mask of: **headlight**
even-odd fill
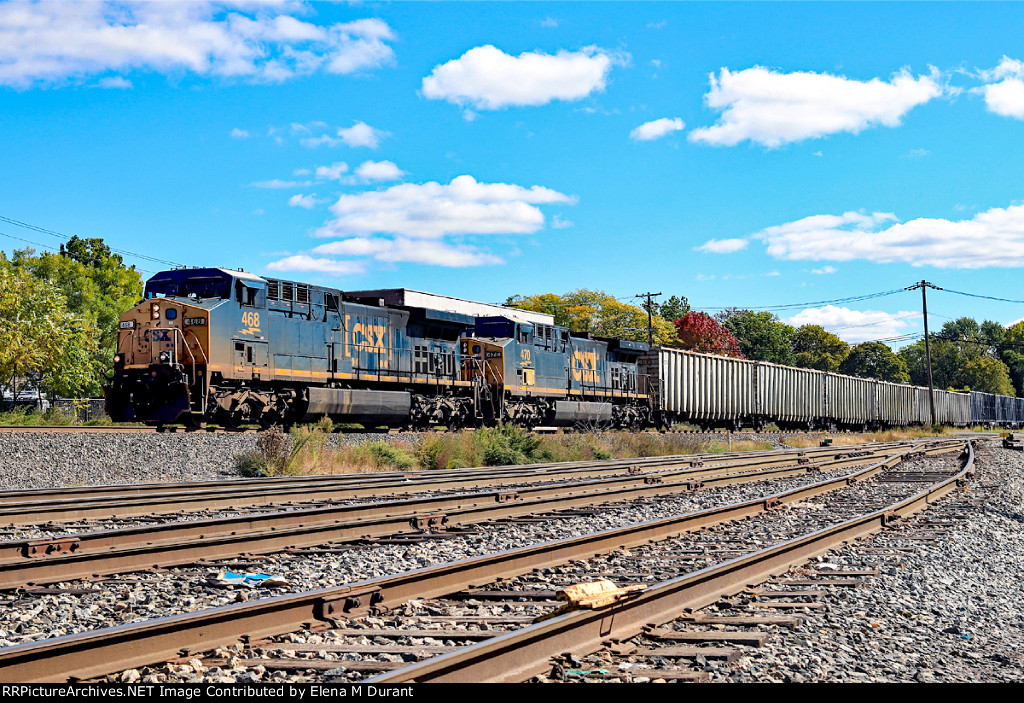
[[[151,315],[152,319],[160,319],[160,304],[155,302],[151,304]]]
[[[161,363],[166,364],[170,362],[170,354],[165,351],[159,353],[159,359]]]

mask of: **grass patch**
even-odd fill
[[[424,435],[414,443],[394,440],[380,440],[350,445],[336,445],[326,427],[318,424],[293,429],[289,435],[274,429],[260,433],[256,451],[235,456],[236,471],[242,476],[267,476],[378,472],[413,470],[439,470],[486,466],[682,455],[770,449],[770,443],[744,440],[733,441],[731,448],[722,440],[682,435],[620,431],[602,432],[561,432],[551,435],[539,435],[517,426],[509,425],[452,433]]]
[[[822,436],[827,436],[832,439],[832,446],[839,446],[877,442],[882,443],[951,435],[965,431],[964,428],[957,428],[941,426],[921,426],[912,427],[893,428],[874,432],[856,433],[848,433],[844,432],[828,433],[813,437],[804,435],[785,435],[782,440],[787,446],[797,448],[818,447]]]

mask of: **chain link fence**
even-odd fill
[[[103,418],[105,414],[104,398],[64,398],[52,400],[51,407],[56,411],[64,415],[75,424],[79,424]]]

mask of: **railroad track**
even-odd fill
[[[877,444],[825,447],[796,450],[660,457],[504,467],[481,467],[443,471],[419,471],[254,479],[166,484],[150,484],[119,486],[91,486],[57,489],[25,489],[0,492],[0,525],[19,525],[103,518],[148,516],[194,510],[253,508],[308,501],[336,501],[405,494],[426,490],[465,490],[486,487],[519,485],[542,480],[550,481],[609,476],[624,472],[646,473],[683,468],[710,468],[800,465],[824,458],[837,459],[867,452],[886,451],[896,444]]]
[[[334,588],[282,596],[163,619],[157,622],[128,625],[0,650],[0,679],[7,681],[38,681],[92,677],[110,673],[111,661],[123,669],[174,659],[182,667],[181,650],[195,651],[237,646],[242,639],[251,643],[308,628],[319,630],[378,611],[399,612],[411,601],[446,596],[501,579],[517,578],[538,568],[547,569],[590,558],[597,553],[612,553],[700,529],[712,524],[726,523],[806,501],[811,496],[863,484],[872,476],[891,469],[913,453],[948,453],[953,447],[935,445],[926,449],[918,446],[849,475],[815,483],[772,496],[629,527],[492,554]],[[854,525],[845,525],[829,538],[815,538],[814,545],[774,552],[766,564],[760,556],[741,568],[738,562],[726,571],[750,584],[752,574],[771,573],[805,557],[806,550],[822,549],[828,539],[848,539],[878,526],[936,496],[965,475],[966,468],[921,498],[907,499]],[[678,609],[677,594],[663,601],[664,593],[677,593],[685,580],[705,596],[714,591],[716,599],[729,590],[728,581],[710,580],[708,568],[646,588],[642,594],[613,606],[614,621],[624,623],[650,617],[651,609]],[[531,640],[540,632],[562,632],[565,625],[595,617],[591,614],[570,613],[532,626]],[[453,654],[447,654],[428,666],[441,666],[442,673],[427,673],[421,666],[411,676],[412,680],[449,679],[452,675]],[[508,646],[517,635],[509,634],[471,648],[470,658]],[[522,680],[537,673],[533,664],[508,674]],[[286,662],[282,667],[325,670],[319,665],[301,666]],[[635,616],[627,605],[638,602],[647,603]],[[478,668],[467,680],[483,680]],[[462,637],[470,641],[480,634]]]
[[[451,530],[458,531],[488,521],[544,515],[651,497],[670,496],[691,491],[841,469],[861,465],[897,454],[897,447],[875,452],[860,452],[810,463],[778,466],[769,458],[758,465],[725,463],[718,467],[694,467],[522,486],[514,490],[437,494],[399,500],[283,510],[237,516],[155,524],[41,538],[0,541],[0,589],[78,579],[99,575],[170,566],[335,543]]]

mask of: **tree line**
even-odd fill
[[[713,314],[692,310],[685,296],[672,296],[663,303],[632,305],[603,292],[580,289],[563,295],[551,294],[508,297],[505,305],[554,315],[555,324],[594,335],[647,342],[650,311],[654,344],[886,381],[926,386],[928,382],[924,339],[894,352],[888,345],[874,340],[851,345],[818,325],[789,326],[772,312],[732,308]],[[972,390],[1011,396],[1024,396],[1024,320],[1006,328],[998,323],[965,317],[945,323],[939,332],[929,335],[935,388],[953,390]]]
[[[47,252],[38,255],[31,249],[16,250],[10,258],[0,251],[0,390],[15,397],[22,388],[33,388],[51,397],[99,396],[117,344],[119,315],[142,298],[142,277],[134,267],[129,267],[98,238],[85,239],[74,236],[55,253]]]

